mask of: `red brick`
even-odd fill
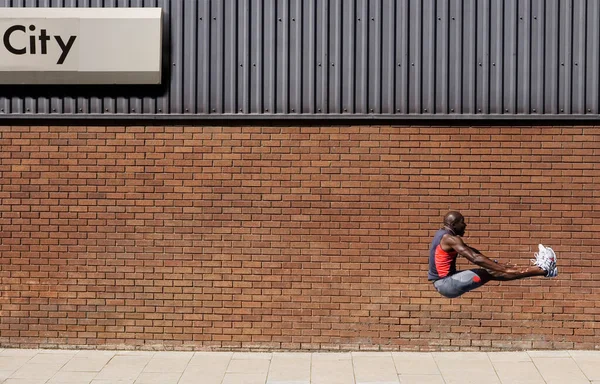
[[[73,347],[96,346],[189,349],[423,350],[505,350],[529,348],[583,348],[596,345],[600,332],[593,252],[600,222],[596,175],[600,137],[595,127],[460,127],[456,126],[248,127],[35,127],[0,127],[0,172],[1,304],[0,346],[43,347]],[[559,254],[562,272],[557,280],[531,279],[508,283],[492,283],[453,301],[439,296],[426,280],[427,254],[430,238],[448,209],[463,210],[469,225],[466,240],[491,256],[525,266],[539,242],[551,245]],[[471,265],[461,259],[460,269]]]

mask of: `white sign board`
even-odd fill
[[[161,84],[162,51],[162,8],[0,8],[0,84]]]

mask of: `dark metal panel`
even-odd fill
[[[328,109],[329,113],[342,113],[342,92],[343,94],[342,71],[343,64],[342,57],[342,32],[343,12],[342,8],[344,4],[343,0],[330,0],[329,30],[329,53],[328,74],[329,72],[328,97],[329,102]]]
[[[328,113],[327,97],[328,93],[328,41],[329,27],[328,18],[329,14],[328,7],[328,1],[321,1],[316,2],[316,12],[315,16],[316,24],[316,59],[317,63],[316,76],[316,84],[315,88],[316,92],[316,103],[317,113]]]
[[[597,115],[600,111],[600,6],[598,1],[582,0],[0,0],[1,7],[162,7],[164,12],[164,80],[162,86],[133,88],[115,87],[81,88],[36,87],[29,91],[2,88],[0,95],[0,115],[6,117],[37,115],[59,117],[69,115],[92,116],[156,115],[181,116],[252,114],[271,116],[307,114],[323,117],[347,114],[356,116],[461,115],[467,118],[501,114],[520,118],[524,115],[569,115],[577,118],[585,114]]]
[[[197,113],[197,94],[196,90],[198,85],[197,78],[198,71],[197,64],[198,46],[196,37],[199,25],[198,1],[190,1],[184,3],[183,35],[184,55],[182,63],[183,67],[183,76],[185,80],[183,83],[183,112],[193,114]]]
[[[238,41],[238,18],[238,0],[231,0],[233,1],[223,3],[224,21],[224,37],[225,41],[224,48],[224,92],[223,99],[225,113],[236,113],[238,109],[237,103],[238,81],[238,75],[239,71],[237,51]]]
[[[342,26],[341,49],[341,59],[340,66],[342,69],[342,83],[341,87],[343,90],[341,96],[342,109],[344,113],[354,113],[355,93],[356,54],[356,46],[355,42],[356,28],[356,5],[355,1],[347,2],[342,1]]]
[[[572,56],[573,6],[572,0],[563,0],[559,2],[559,50],[558,50],[560,65],[559,69],[558,90],[559,113],[564,113],[568,114],[571,112],[572,100]]]
[[[368,56],[367,63],[368,67],[366,79],[368,88],[367,101],[368,108],[367,113],[381,113],[381,82],[382,60],[382,19],[381,0],[370,0],[368,3],[368,27],[367,31],[368,35],[366,52]]]
[[[395,94],[395,112],[399,114],[407,114],[409,110],[408,90],[409,84],[409,44],[410,40],[409,17],[409,1],[396,2],[396,27],[395,36],[396,60],[397,64],[395,78],[396,91]]]
[[[490,59],[492,66],[490,72],[490,85],[489,110],[483,109],[484,114],[503,114],[503,87],[504,57],[504,22],[505,16],[503,2],[501,1],[491,0],[489,9],[490,15],[490,37],[489,41],[490,47]],[[478,57],[478,66],[482,68],[484,58]]]
[[[422,86],[422,109],[418,112],[429,114],[434,113],[435,105],[435,78],[436,58],[435,41],[436,21],[436,0],[422,0],[423,4],[422,15],[423,30],[422,41],[423,46],[422,61],[422,67],[421,67],[423,79]]]
[[[198,3],[198,29],[196,37],[196,48],[198,73],[197,86],[196,92],[198,113],[205,114],[211,114],[210,94],[211,84],[210,64],[211,56],[211,28],[212,18],[211,13],[210,0],[205,0]]]
[[[382,17],[382,25],[381,29],[382,37],[382,69],[380,82],[381,86],[381,113],[394,113],[394,85],[395,61],[394,45],[395,43],[395,10],[396,2],[392,0],[383,0],[381,13]]]
[[[307,113],[312,114],[316,112],[315,103],[316,70],[317,66],[315,43],[316,39],[315,29],[316,21],[316,8],[317,0],[304,0],[302,4],[302,58],[302,113]]]
[[[276,10],[277,4],[276,0],[263,0],[263,14],[264,20],[263,29],[264,33],[263,66],[263,86],[264,103],[262,112],[270,114],[275,112],[275,100],[276,56],[276,48],[278,36],[276,36],[277,14]]]
[[[251,25],[251,0],[242,0],[242,5],[238,14],[240,18],[239,31],[239,38],[240,46],[238,50],[240,56],[241,90],[238,100],[240,108],[240,112],[245,113],[250,113],[252,108],[250,103],[251,97],[251,83],[253,67],[250,53],[251,49],[252,35],[250,31]]]
[[[289,89],[290,113],[295,114],[301,112],[302,108],[302,22],[301,18],[302,12],[302,0],[290,0],[290,14],[291,24],[289,32],[290,40],[289,71],[290,75],[289,84]]]
[[[478,16],[477,0],[465,0],[463,3],[461,30],[463,42],[462,44],[463,48],[462,57],[463,62],[462,67],[462,85],[463,89],[462,96],[460,100],[460,110],[456,109],[460,113],[465,113],[474,114],[481,111],[481,106],[478,106],[477,92],[481,82],[477,82],[477,56],[478,38],[481,34],[477,31],[478,23],[477,24]]]
[[[435,108],[431,113],[439,113],[446,114],[450,111],[448,110],[449,86],[449,70],[451,58],[450,57],[449,48],[451,39],[449,1],[436,1],[436,19],[437,19],[435,36],[435,79],[434,83],[435,85],[434,92]]]
[[[579,114],[585,114],[585,89],[586,85],[585,78],[586,63],[585,58],[586,20],[587,22],[586,13],[588,0],[578,0],[573,3],[573,43],[571,56],[572,60],[572,110],[568,113]],[[596,2],[599,0],[590,0]]]
[[[211,37],[209,69],[211,83],[209,95],[210,94],[211,109],[208,113],[215,113],[220,114],[224,113],[223,94],[224,96],[224,54],[225,50],[224,43],[224,19],[223,2],[218,0],[208,0],[210,4],[210,33]]]
[[[475,78],[471,84],[465,85],[465,89],[471,90],[471,99],[468,104],[474,106],[471,108],[465,108],[462,110],[470,110],[470,113],[489,113],[490,107],[490,70],[491,60],[495,57],[495,52],[489,53],[493,46],[497,46],[501,40],[492,32],[492,27],[490,24],[490,4],[489,0],[479,1],[475,0],[469,3],[469,7],[475,15],[469,22],[469,29],[465,37],[465,41],[474,41],[468,43],[469,57],[466,61],[465,77]],[[476,47],[473,49],[472,44]]]
[[[599,85],[600,79],[600,28],[597,27],[600,25],[600,2],[592,0],[587,2],[587,21],[586,25],[587,29],[586,64],[585,78],[586,88],[586,113],[599,114],[599,95],[600,89]]]
[[[448,77],[447,81],[448,87],[448,94],[446,112],[453,114],[461,111],[461,105],[464,101],[465,107],[474,100],[474,96],[473,92],[467,93],[463,100],[463,55],[467,52],[471,51],[471,60],[473,60],[472,52],[475,46],[473,38],[476,36],[473,30],[468,39],[463,36],[463,28],[473,28],[474,24],[468,16],[464,17],[463,12],[463,2],[459,0],[450,0],[448,15],[449,19],[448,46],[448,55],[449,59],[448,68]],[[472,79],[472,72],[466,74],[468,79]],[[472,84],[470,89],[474,90]],[[466,44],[466,49],[462,46]]]
[[[504,32],[503,37],[504,47],[503,56],[504,60],[503,85],[503,96],[502,109],[503,113],[507,113],[512,114],[516,113],[517,89],[517,83],[518,79],[517,74],[517,32],[518,22],[517,0],[504,0]]]
[[[289,83],[290,75],[289,71],[290,39],[289,33],[290,23],[290,0],[281,0],[278,4],[276,18],[277,16],[277,29],[276,33],[277,41],[277,46],[275,52],[277,60],[276,63],[276,77],[275,82],[276,92],[275,103],[276,101],[275,113],[289,113]]]
[[[545,96],[544,113],[558,114],[558,97],[559,87],[558,83],[559,67],[559,59],[558,52],[559,42],[558,37],[560,32],[559,25],[559,0],[547,0],[545,6],[545,40],[545,90],[544,92]]]
[[[544,67],[545,47],[544,36],[545,14],[545,2],[542,0],[532,0],[532,19],[531,46],[531,113],[536,114],[540,114],[544,112],[544,95],[545,91],[544,74]]]
[[[577,116],[563,114],[559,115],[548,114],[540,115],[521,115],[517,117],[509,114],[489,115],[478,114],[472,115],[414,114],[398,119],[398,115],[390,114],[357,115],[345,114],[300,114],[292,115],[279,115],[277,121],[295,124],[298,120],[304,122],[327,119],[343,121],[350,125],[359,122],[372,122],[389,124],[392,119],[409,124],[427,124],[433,121],[438,123],[459,122],[466,124],[470,122],[502,122],[509,124],[515,121],[520,122],[531,122],[527,124],[546,123],[552,125],[558,122],[571,124],[575,121],[593,123],[598,121],[598,116],[590,114]],[[262,123],[274,120],[270,117],[263,114],[200,114],[191,118],[186,114],[157,114],[153,116],[138,114],[131,114],[119,116],[105,114],[101,115],[90,115],[89,119],[94,125],[99,121],[119,122],[137,124],[141,122],[151,122],[169,125],[181,122],[187,124],[193,121],[211,124],[224,121],[233,121],[242,125],[247,122]],[[37,114],[24,115],[9,116],[8,121],[14,121],[23,124],[31,124],[35,122],[41,124],[47,124],[52,121],[48,116]],[[81,123],[83,117],[73,114],[61,116],[60,121]]]
[[[409,54],[410,70],[408,75],[409,81],[409,90],[408,94],[409,102],[409,107],[408,114],[421,114],[422,98],[422,88],[423,84],[422,77],[422,70],[423,30],[422,32],[423,25],[422,21],[423,15],[423,9],[421,1],[410,2],[409,11],[409,34],[410,38],[409,49]]]
[[[356,36],[355,40],[356,48],[355,92],[356,96],[355,103],[355,113],[364,114],[368,114],[368,98],[369,94],[368,81],[368,75],[369,67],[368,54],[369,50],[368,43],[369,20],[368,15],[368,0],[357,0],[356,11]]]
[[[518,15],[516,40],[517,44],[517,68],[516,72],[517,76],[516,83],[517,88],[516,97],[516,113],[521,114],[530,113],[531,97],[530,93],[531,87],[531,24],[532,19],[531,10],[531,0],[519,1],[517,11]]]
[[[251,96],[252,104],[251,113],[264,113],[264,75],[264,5],[263,0],[253,0],[251,8],[251,33],[252,37],[251,46],[252,73]]]

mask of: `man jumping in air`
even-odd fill
[[[442,295],[449,298],[454,298],[483,285],[492,280],[501,281],[515,280],[528,277],[539,276],[554,277],[558,275],[558,270],[556,264],[556,256],[553,250],[540,244],[539,251],[535,256],[534,266],[519,268],[515,266],[502,265],[481,254],[478,250],[465,244],[462,238],[465,232],[466,226],[463,215],[455,210],[446,214],[443,228],[437,231],[430,246],[428,280],[433,282],[435,289]],[[456,271],[456,260],[459,254],[482,268],[460,271]]]

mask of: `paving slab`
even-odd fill
[[[59,371],[47,381],[47,384],[89,384],[95,377],[97,373],[95,372],[77,372]]]
[[[483,352],[434,352],[433,356],[442,375],[447,384],[478,384],[484,382],[487,384],[499,384],[501,383],[487,354]]]
[[[195,355],[190,361],[187,367],[180,378],[179,384],[196,384],[200,382],[208,384],[220,384],[227,370],[230,360],[231,354],[227,355],[218,354],[218,355],[203,354],[201,355]]]
[[[528,351],[527,354],[532,358],[568,358],[572,357],[569,351],[557,350],[541,350],[537,351]]]
[[[73,353],[38,353],[29,360],[28,359],[27,364],[55,365],[62,367],[64,365],[76,355]]]
[[[350,353],[344,354],[337,353],[333,354],[317,353],[312,355],[311,374],[311,384],[355,384],[354,369],[352,361],[352,357]]]
[[[75,358],[99,358],[104,357],[111,358],[116,355],[116,351],[94,350],[79,350],[74,357]]]
[[[153,372],[151,373],[141,373],[134,382],[134,384],[178,384],[179,381],[183,373],[157,372]]]
[[[499,362],[532,362],[530,355],[526,352],[494,352],[492,353],[487,353],[489,359],[492,363]]]
[[[567,353],[568,357],[533,357],[532,359],[538,370],[547,384],[562,384],[566,383],[571,384],[589,384],[590,381],[571,357]]]
[[[311,370],[311,353],[273,353],[267,379],[267,384],[310,384]]]
[[[255,353],[247,352],[235,352],[232,357],[233,360],[243,359],[244,360],[250,359],[255,360],[270,360],[272,357],[272,353],[267,353],[259,352]]]
[[[591,381],[595,381],[600,382],[600,351],[570,351],[569,353],[574,360],[577,365],[588,379]]]
[[[352,352],[334,352],[330,353],[322,352],[316,352],[312,354],[312,362],[319,361],[329,361],[333,360],[335,361],[339,361],[343,360],[352,361]]]
[[[431,353],[394,352],[392,355],[397,373],[403,375],[439,375],[441,374]]]
[[[352,353],[355,378],[356,384],[399,384],[399,379],[394,365],[394,361],[391,353],[387,353]]]
[[[134,379],[127,379],[123,378],[123,379],[118,378],[115,378],[111,379],[95,379],[90,382],[90,384],[134,384]]]
[[[566,383],[571,384],[600,384],[600,351],[535,351],[513,352],[348,352],[326,353],[283,352],[263,353],[201,352],[103,351],[19,350],[0,349],[0,384],[226,384],[446,384],[461,383],[542,384]]]
[[[189,362],[188,367],[199,366],[203,366],[208,367],[216,365],[225,365],[226,368],[233,356],[233,352],[195,352],[193,356]]]
[[[117,351],[116,350],[115,355],[122,356],[153,356],[158,352],[154,351],[134,350],[124,350],[122,351]]]
[[[264,384],[266,379],[266,374],[255,374],[233,373],[227,373],[223,379],[222,384]]]
[[[179,384],[221,384],[226,373],[226,367],[219,369],[215,369],[207,370],[202,367],[198,366],[188,367],[182,375],[178,383]]]
[[[143,368],[148,364],[152,358],[154,354],[140,355],[123,355],[117,354],[107,363],[107,367],[112,367]]]
[[[61,371],[68,372],[98,372],[104,368],[109,362],[112,356],[101,355],[96,357],[80,357],[77,355],[67,362],[61,369]]]
[[[135,365],[129,366],[122,364],[118,364],[110,365],[110,363],[101,370],[101,371],[96,374],[95,380],[106,380],[111,381],[111,380],[134,381],[142,373],[144,366],[139,365]]]
[[[110,370],[103,370],[95,375],[94,381],[101,381],[110,382],[115,381],[134,382],[141,373],[141,371],[121,370],[117,370],[114,369]]]
[[[19,379],[42,380],[40,379],[48,380],[60,370],[60,366],[56,364],[25,364],[11,375],[9,379]]]
[[[531,361],[498,361],[493,363],[493,365],[499,378],[501,383],[506,384],[545,384],[545,382],[534,363]]]
[[[32,357],[38,354],[41,350],[33,349],[5,349],[0,352],[0,356],[23,356],[21,357],[27,356]]]
[[[34,356],[10,356],[0,355],[0,370],[5,371],[9,370],[14,371],[21,367],[30,360]]]
[[[440,375],[418,375],[420,374],[413,375],[410,374],[406,375],[399,375],[399,380],[400,384],[445,384],[444,378]]]
[[[260,359],[240,359],[236,360],[231,360],[227,368],[227,373],[246,374],[252,375],[255,374],[260,374],[266,376],[269,370],[270,360]]]
[[[25,379],[9,378],[2,384],[44,384],[48,381],[45,379]]]
[[[234,353],[231,357],[222,380],[222,384],[235,384],[239,383],[248,384],[252,384],[256,383],[265,384],[267,377],[272,356],[272,353]]]
[[[171,373],[176,372],[183,373],[194,354],[191,352],[184,353],[172,352],[158,352],[147,363],[143,370],[144,373]]]
[[[16,370],[0,370],[0,383],[2,383],[12,375],[15,371]]]

